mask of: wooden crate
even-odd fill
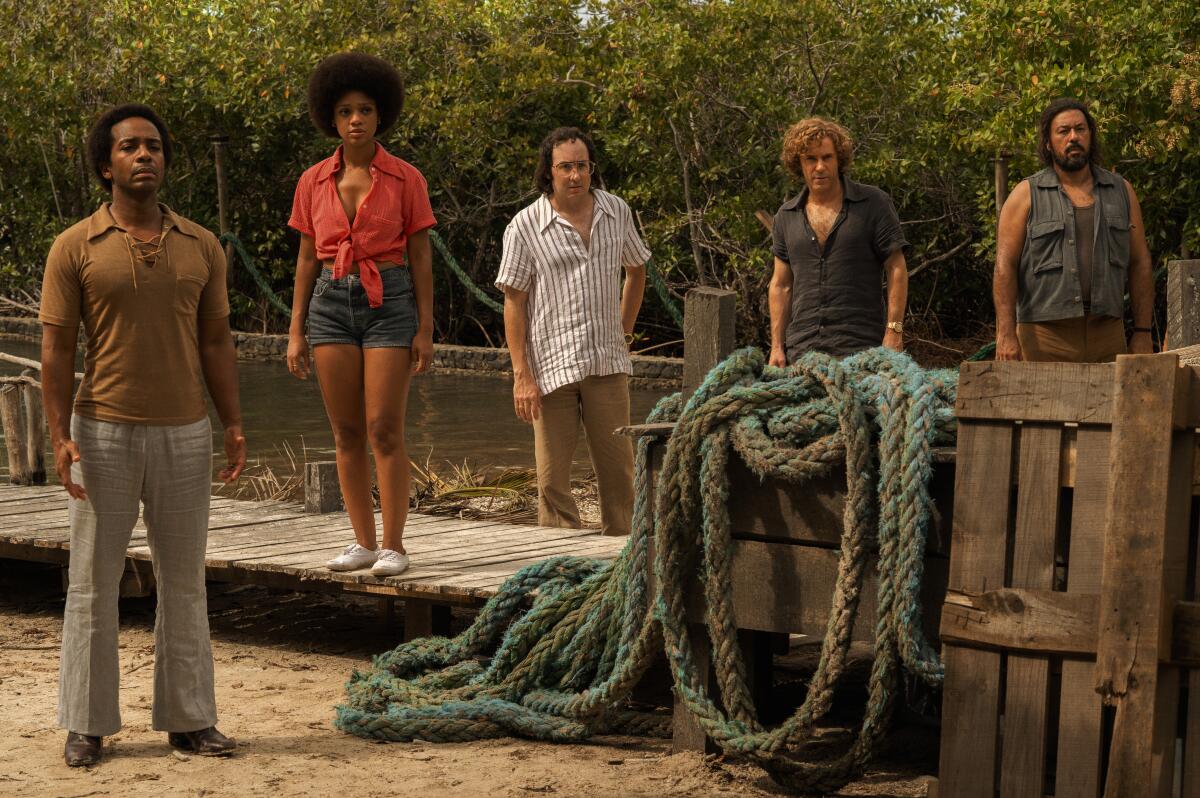
[[[729,510],[734,550],[730,586],[733,610],[752,691],[760,708],[770,699],[772,655],[776,642],[785,642],[788,634],[804,634],[820,640],[826,633],[835,588],[846,486],[844,475],[836,467],[830,476],[801,484],[772,479],[760,481],[734,453],[729,462],[730,497]],[[946,452],[936,459],[930,488],[937,512],[928,536],[921,599],[925,612],[926,635],[935,640],[941,606],[946,591],[954,477],[953,452]],[[693,649],[699,667],[706,667],[711,657],[702,587],[697,579],[688,585],[687,606]],[[876,603],[878,586],[874,558],[867,568],[852,637],[854,642],[872,645],[877,621]],[[673,742],[674,750],[715,750],[682,701],[676,697]],[[659,475],[666,442],[658,439],[651,448],[652,480]],[[654,588],[653,547],[651,543],[649,583]]]
[[[1181,599],[1195,597],[1197,546],[1193,494],[1200,386],[1195,371],[1169,354],[1124,357],[1105,365],[996,363],[964,364],[956,408],[959,421],[949,590],[940,621],[945,671],[939,795],[957,798],[1055,796],[1064,798],[1200,796],[1200,673],[1183,667],[1196,664],[1196,605]]]

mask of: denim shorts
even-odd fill
[[[351,344],[366,348],[393,347],[410,347],[417,328],[417,316],[409,268],[398,266],[382,270],[383,300],[381,307],[371,308],[359,276],[352,274],[340,279],[333,279],[331,269],[323,269],[317,279],[309,307],[307,335],[310,345],[333,344]]]

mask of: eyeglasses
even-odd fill
[[[554,172],[562,176],[569,176],[574,173],[578,172],[584,174],[590,175],[594,173],[596,163],[589,160],[584,161],[566,162],[560,162],[553,165]]]

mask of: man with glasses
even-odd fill
[[[643,295],[649,251],[638,235],[629,206],[615,195],[591,187],[596,158],[593,141],[578,128],[554,129],[542,142],[534,178],[541,196],[513,219],[504,233],[502,258],[496,284],[505,294],[504,323],[514,374],[514,407],[518,417],[534,426],[540,525],[577,528],[582,526],[569,481],[581,420],[599,488],[602,535],[626,535],[630,532],[633,504],[633,451],[630,439],[614,435],[614,430],[629,423],[628,375],[632,371],[628,347]]]

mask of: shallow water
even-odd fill
[[[407,415],[407,442],[410,457],[421,464],[429,457],[435,464],[468,462],[474,466],[532,466],[534,461],[532,429],[514,416],[511,398],[511,377],[464,374],[425,374],[412,379]],[[281,362],[239,361],[239,377],[244,424],[251,459],[276,467],[287,465],[284,443],[291,446],[299,460],[333,460],[333,441],[316,380],[301,381],[292,377]],[[665,391],[635,390],[631,392],[631,416],[634,422],[643,420]],[[40,359],[39,344],[3,339],[0,351],[36,360]],[[587,468],[587,454],[580,429],[580,444],[576,454],[576,468]],[[213,412],[215,453],[221,454],[221,430]],[[18,374],[22,367],[0,362],[0,374]],[[6,458],[0,462],[6,468]]]

